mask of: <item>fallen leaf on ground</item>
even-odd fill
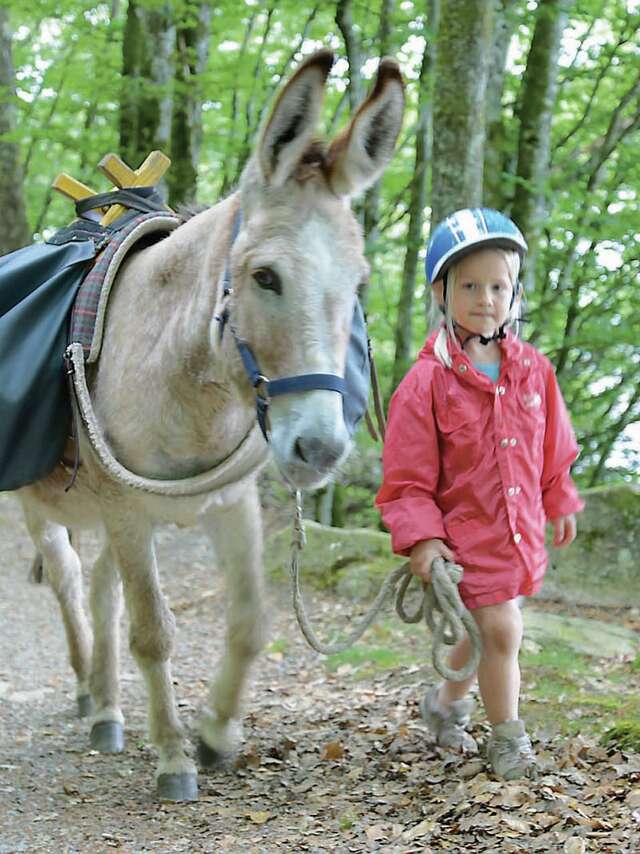
[[[325,744],[321,759],[324,761],[338,760],[344,758],[345,752],[340,742],[331,741]]]
[[[260,825],[265,823],[271,819],[273,815],[265,811],[253,811],[246,814],[252,823]]]

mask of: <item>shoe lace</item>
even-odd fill
[[[495,754],[501,758],[509,759],[514,763],[524,761],[530,764],[536,761],[533,752],[530,740],[527,735],[517,737],[500,737],[496,738],[493,744],[493,750]]]

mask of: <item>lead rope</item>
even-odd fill
[[[344,651],[359,639],[376,617],[390,592],[394,589],[398,581],[405,573],[404,566],[393,571],[383,584],[370,610],[348,635],[344,641],[333,644],[326,644],[320,641],[311,627],[306,611],[300,588],[298,556],[306,543],[300,491],[294,491],[295,512],[292,535],[291,575],[293,603],[295,614],[302,633],[311,647],[318,652],[325,655],[331,655]]]
[[[433,634],[432,657],[434,667],[443,678],[453,681],[464,681],[477,670],[481,654],[481,641],[477,624],[461,600],[457,585],[462,577],[462,567],[439,558],[435,559],[432,566],[432,579],[430,584],[423,583],[423,594],[421,602],[413,614],[408,614],[404,605],[405,595],[414,577],[406,563],[392,571],[381,587],[370,609],[344,640],[333,644],[326,644],[319,640],[311,626],[306,611],[300,587],[299,572],[299,555],[306,543],[300,491],[294,491],[295,511],[292,535],[292,549],[290,570],[294,611],[302,634],[313,649],[324,655],[332,655],[346,650],[361,637],[377,616],[389,595],[396,587],[395,606],[398,615],[406,624],[416,623],[424,618],[426,624]],[[450,649],[465,636],[465,631],[469,636],[472,648],[469,660],[460,670],[453,670],[446,662]]]

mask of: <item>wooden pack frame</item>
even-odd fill
[[[104,156],[98,165],[98,169],[114,183],[116,189],[125,189],[135,187],[154,187],[166,172],[171,164],[171,160],[165,154],[158,150],[154,150],[146,158],[140,167],[136,170],[131,169],[118,155],[111,153]],[[52,185],[53,189],[75,202],[97,195],[96,191],[66,173],[62,173],[57,176]],[[110,225],[127,210],[121,205],[115,204],[101,209],[102,215],[100,225]]]

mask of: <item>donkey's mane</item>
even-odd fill
[[[192,218],[205,211],[210,209],[212,205],[204,204],[194,203],[181,203],[176,207],[175,212],[181,221],[180,225],[184,224]]]

